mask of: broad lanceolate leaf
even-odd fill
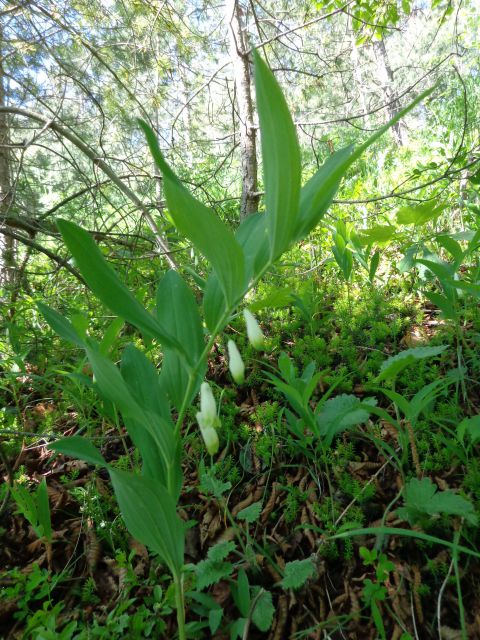
[[[324,440],[326,445],[330,445],[334,437],[339,433],[348,428],[364,423],[370,415],[364,406],[370,404],[375,407],[376,401],[372,398],[366,398],[362,404],[356,396],[345,394],[341,395],[328,399],[317,417],[317,423],[319,427],[319,431]]]
[[[262,213],[256,213],[248,216],[241,224],[237,230],[236,234],[236,238],[245,254],[246,272],[246,278],[247,282],[261,273],[270,262],[268,220],[266,215]]]
[[[203,303],[205,322],[207,327],[212,333],[221,331],[227,323],[226,313],[228,305],[215,272],[211,272],[206,284],[204,294]],[[223,318],[223,324],[221,322]]]
[[[60,439],[50,444],[48,448],[64,455],[76,458],[95,465],[106,466],[106,461],[98,450],[90,441],[83,437],[79,436],[72,436],[66,438]]]
[[[184,550],[185,526],[176,513],[176,505],[174,499],[163,486],[147,477],[125,472],[110,467],[109,471],[121,512],[126,525],[132,536],[158,554],[174,575],[178,575],[183,564]]]
[[[442,353],[448,346],[440,346],[438,347],[418,347],[405,350],[396,355],[391,357],[384,361],[380,369],[380,373],[377,377],[377,382],[394,378],[405,368],[417,360],[436,356]]]
[[[168,271],[160,282],[157,293],[157,313],[160,323],[184,346],[186,353],[186,362],[175,350],[165,348],[161,374],[162,384],[176,408],[180,410],[186,393],[192,368],[197,364],[204,349],[203,329],[196,301],[192,292],[178,273],[173,271]],[[205,362],[198,371],[196,383],[191,390],[187,402],[191,402],[197,392],[205,371]]]
[[[245,255],[245,289],[252,280],[260,275],[270,263],[267,222],[265,214],[250,214],[238,228],[235,236]],[[216,273],[212,273],[207,282],[203,301],[206,325],[210,331],[222,330],[228,319],[228,317],[220,327],[220,321],[227,311],[226,301],[222,293]]]
[[[128,345],[124,351],[121,362],[121,375],[133,399],[142,409],[138,409],[133,413],[123,415],[127,431],[140,452],[143,464],[143,474],[156,479],[166,485],[168,484],[169,465],[175,465],[177,469],[174,495],[179,490],[178,486],[181,481],[181,468],[178,468],[175,459],[175,445],[173,435],[174,426],[171,419],[170,407],[160,381],[160,377],[154,366],[142,352],[132,345]],[[158,444],[158,438],[162,438],[171,458],[166,461]],[[151,432],[156,432],[156,438]]]
[[[160,281],[157,292],[156,304],[157,316],[162,326],[183,345],[186,353],[186,360],[192,365],[196,364],[204,348],[204,342],[202,324],[195,298],[192,292],[181,276],[175,271],[168,271]]]
[[[86,346],[86,352],[93,370],[96,383],[102,395],[115,404],[117,408],[125,415],[137,416],[140,408],[130,392],[126,383],[123,379],[117,366],[105,356],[103,356],[93,342],[89,342]]]
[[[243,253],[233,234],[214,212],[195,198],[191,194],[182,184],[165,160],[160,150],[156,136],[150,127],[144,121],[138,121],[145,134],[153,158],[163,174],[165,192],[169,210],[176,226],[210,262],[218,278],[221,287],[228,304],[234,303],[242,294],[245,286],[245,267]]]
[[[350,160],[354,146],[348,146],[331,155],[320,168],[305,184],[301,189],[300,198],[299,213],[294,236],[295,241],[302,239],[315,227],[326,212],[331,203],[346,172],[351,163]]]
[[[53,309],[38,301],[37,306],[47,322],[54,331],[62,338],[80,347],[84,347],[84,342],[78,334],[76,330],[69,320]]]
[[[159,339],[163,344],[177,349],[183,353],[183,347],[162,328],[154,317],[148,313],[140,303],[120,280],[115,272],[108,264],[90,234],[78,226],[68,221],[59,219],[57,225],[68,248],[72,254],[83,277],[94,294],[113,312],[135,326],[146,336]]]
[[[343,178],[351,166],[364,152],[368,148],[391,127],[402,118],[420,102],[433,92],[435,86],[419,95],[412,103],[402,110],[391,120],[377,131],[364,143],[356,148],[350,146],[340,150],[326,160],[324,164],[310,180],[302,188],[300,198],[300,211],[294,235],[294,240],[299,240],[315,227],[328,209]]]
[[[159,373],[151,361],[137,348],[130,343],[125,349],[122,355],[120,371],[123,378],[128,387],[129,391],[138,405],[159,416],[171,424],[171,410],[163,386],[161,385]]]
[[[244,617],[248,617],[250,610],[251,601],[249,580],[244,569],[240,569],[238,572],[236,582],[231,585],[231,590],[234,601],[242,616]]]
[[[171,475],[177,466],[178,449],[171,422],[164,419],[150,410],[142,408],[132,393],[138,393],[134,388],[132,392],[116,366],[92,346],[87,346],[86,350],[93,370],[98,388],[102,396],[114,403],[121,412],[133,441],[139,449],[143,459],[147,461],[152,457],[151,446],[152,438],[156,444],[155,454],[158,451],[155,477],[168,487],[172,494],[176,494],[178,482],[178,474]],[[149,466],[150,471],[155,462],[154,458]],[[155,393],[155,387],[150,392]],[[145,436],[147,431],[150,437]]]
[[[293,241],[298,215],[301,173],[300,152],[296,132],[289,110],[282,92],[271,71],[259,55],[255,52],[255,84],[260,127],[264,177],[266,214],[269,233],[270,258],[275,260]]]

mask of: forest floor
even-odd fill
[[[397,461],[406,441],[391,422],[375,415],[338,435],[330,448],[308,450],[286,425],[287,401],[264,375],[269,365],[275,368],[281,350],[303,366],[313,359],[322,373],[312,397],[312,406],[334,384],[336,394],[353,394],[361,400],[371,395],[379,365],[390,354],[428,344],[450,344],[440,361],[419,361],[404,371],[395,388],[408,397],[454,368],[456,355],[452,335],[434,312],[413,299],[406,302],[365,294],[352,314],[347,300],[333,300],[312,333],[295,313],[278,313],[269,326],[272,349],[262,361],[252,354],[249,377],[241,387],[232,386],[221,345],[214,349],[207,377],[225,391],[224,445],[215,461],[205,460],[201,442],[193,429],[185,439],[184,487],[179,515],[192,525],[187,531],[186,561],[204,588],[187,590],[187,615],[190,637],[231,638],[240,615],[234,585],[242,571],[249,575],[250,585],[272,594],[269,629],[251,623],[248,638],[321,638],[361,640],[376,639],[480,638],[480,560],[435,542],[435,538],[476,550],[479,536],[462,517],[441,513],[409,520],[403,508],[406,482],[428,478],[438,490],[480,499],[480,464],[473,450],[467,456],[453,433],[462,416],[479,413],[478,384],[468,384],[465,398],[458,385],[448,386],[434,399],[415,426],[415,434],[406,429],[409,450],[400,469]],[[47,450],[52,434],[58,437],[84,432],[86,421],[96,423],[89,431],[106,460],[125,468],[136,465],[136,453],[122,424],[114,425],[74,391],[62,396],[60,375],[26,362],[24,370],[11,377],[4,399],[12,418],[2,445],[3,504],[0,523],[0,638],[175,638],[176,628],[170,579],[144,546],[129,537],[120,518],[106,472]],[[53,535],[51,545],[38,536],[5,488],[10,481],[36,487],[46,477]],[[289,589],[282,584],[288,562],[311,560],[305,576]],[[378,405],[394,415],[390,400],[377,394]],[[378,528],[377,532],[348,536],[349,529]],[[211,618],[220,607],[223,614],[216,630]],[[224,550],[217,560],[210,556],[206,554],[213,548]],[[395,529],[386,535],[378,530],[385,527]],[[464,330],[468,340],[473,333],[471,326]],[[198,567],[212,571],[205,578]]]

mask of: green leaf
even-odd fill
[[[205,321],[208,329],[213,333],[217,333],[223,329],[228,319],[229,318],[225,318],[227,310],[227,303],[216,274],[212,271],[206,283],[203,300],[203,305]],[[222,326],[219,325],[223,318]]]
[[[211,634],[215,634],[219,627],[224,613],[222,608],[218,607],[210,610],[209,613],[209,626]]]
[[[452,278],[447,281],[446,284],[457,290],[460,294],[467,293],[476,298],[480,298],[480,284],[475,283],[467,282],[463,280],[457,280]]]
[[[424,259],[417,259],[416,262],[421,264],[425,266],[439,279],[440,283],[442,283],[452,277],[455,271],[455,266],[451,264],[444,262],[439,259],[436,261]]]
[[[186,353],[186,359],[191,365],[195,366],[204,348],[204,342],[202,324],[195,298],[192,292],[178,272],[171,270],[164,275],[159,284],[156,299],[157,316],[162,326],[183,345]]]
[[[377,559],[378,555],[378,551],[375,549],[370,550],[365,547],[360,547],[359,554],[363,560],[363,564],[366,566],[374,565]]]
[[[376,601],[381,601],[385,599],[387,591],[385,587],[381,585],[376,582],[373,582],[369,579],[365,579],[364,583],[364,587],[362,595],[362,599],[369,605]]]
[[[236,233],[236,238],[242,248],[245,255],[246,273],[246,283],[250,282],[253,277],[257,277],[266,267],[270,261],[269,252],[268,229],[268,223],[267,216],[263,213],[256,213],[250,215],[242,221]]]
[[[432,514],[441,513],[464,517],[467,522],[474,526],[478,525],[478,519],[473,504],[462,496],[456,494],[449,490],[437,492],[428,506],[428,512]]]
[[[107,355],[114,344],[119,334],[125,323],[123,318],[117,317],[112,320],[108,327],[105,331],[102,339],[100,343],[100,352],[105,355]]]
[[[91,340],[85,347],[86,352],[94,373],[96,383],[102,395],[107,399],[115,404],[122,413],[136,417],[141,413],[141,409],[133,397],[117,366],[106,357],[102,355],[95,344]]]
[[[370,282],[373,282],[379,265],[380,259],[380,252],[376,251],[372,257],[369,266],[369,278]]]
[[[271,309],[278,309],[293,305],[295,301],[295,294],[293,290],[289,288],[290,289],[277,289],[268,294],[264,297],[250,304],[248,308],[255,313],[266,308]]]
[[[400,120],[419,103],[432,93],[435,86],[422,93],[384,126],[377,131],[361,145],[356,148],[351,146],[340,150],[330,157],[313,177],[302,188],[300,198],[300,211],[293,239],[298,240],[302,238],[313,229],[324,214],[331,203],[342,179],[355,161],[391,127]]]
[[[121,412],[130,435],[140,452],[149,472],[156,466],[157,470],[155,477],[159,478],[166,485],[174,496],[178,492],[179,472],[175,473],[175,477],[169,473],[169,469],[173,467],[177,468],[178,450],[178,443],[174,436],[171,420],[167,421],[138,403],[133,394],[139,394],[134,385],[132,393],[117,366],[104,356],[90,342],[86,349],[95,377],[96,383],[102,396],[114,404]],[[156,446],[153,454],[150,449],[152,438]],[[150,393],[155,393],[155,387],[150,389]],[[134,354],[130,350],[130,357]],[[143,391],[148,393],[148,388]]]
[[[225,560],[228,556],[231,553],[235,550],[236,546],[235,542],[231,541],[221,541],[209,548],[207,555],[208,559],[212,560],[214,562],[219,562]]]
[[[66,456],[77,458],[85,461],[91,464],[103,466],[107,464],[105,460],[98,450],[90,441],[83,437],[79,436],[73,436],[61,439],[60,439],[48,445],[48,448],[53,450]]]
[[[269,233],[268,238],[270,245],[270,259],[276,259],[292,243],[298,215],[301,175],[300,152],[296,132],[289,109],[282,92],[273,74],[257,52],[254,51],[256,96],[260,127],[264,177],[266,214]]]
[[[258,520],[262,510],[262,502],[256,502],[243,509],[236,515],[239,520],[243,520],[250,524]]]
[[[238,638],[242,639],[244,636],[245,625],[247,624],[248,620],[245,618],[239,618],[231,624],[230,631],[230,640],[235,640]]]
[[[317,225],[328,209],[339,187],[341,181],[352,162],[353,146],[349,146],[338,151],[328,158],[315,174],[308,180],[302,188],[300,194],[299,214],[294,235],[295,241],[302,239]]]
[[[171,410],[163,386],[161,385],[159,373],[151,361],[145,355],[145,354],[132,344],[128,344],[124,350],[122,356],[120,370],[122,377],[127,385],[128,389],[134,400],[138,405],[159,416],[174,426],[171,420]]]
[[[365,408],[365,405],[372,404],[373,407],[377,402],[372,398],[367,398],[362,402],[355,396],[347,394],[341,394],[326,401],[316,419],[319,427],[320,435],[324,438],[327,445],[330,445],[335,436],[346,429],[364,423],[368,418],[370,414]]]
[[[82,348],[84,347],[84,341],[80,337],[72,324],[63,316],[53,309],[40,302],[37,302],[37,306],[47,322],[54,331],[62,338]]]
[[[235,543],[228,541],[223,541],[215,545],[209,549],[206,559],[195,565],[195,570],[197,577],[197,588],[200,590],[212,585],[225,578],[231,575],[233,571],[233,566],[231,562],[225,561],[226,557],[235,549]]]
[[[446,345],[442,346],[436,347],[418,347],[405,350],[396,355],[389,358],[382,363],[379,374],[376,379],[377,382],[395,378],[402,370],[416,361],[422,359],[434,357],[439,355],[447,349]]]
[[[309,558],[301,561],[297,560],[286,563],[284,571],[284,577],[280,583],[281,586],[285,589],[298,589],[303,586],[308,579],[314,576],[316,569],[314,563]]]
[[[251,615],[252,621],[259,630],[266,633],[271,627],[275,612],[275,608],[272,601],[272,594],[268,591],[254,586],[252,595],[254,600],[256,597],[256,603]]]
[[[38,522],[42,530],[43,535],[50,543],[52,540],[52,534],[51,517],[48,494],[45,477],[43,477],[36,491],[37,503]]]
[[[445,491],[438,491],[436,485],[428,478],[424,478],[420,480],[413,478],[405,485],[404,493],[405,507],[397,510],[400,516],[406,518],[410,524],[414,524],[421,519],[422,515],[434,516],[442,513],[452,515],[463,517],[472,525],[476,525],[478,520],[473,505],[467,500],[449,490]]]
[[[172,402],[179,411],[183,403],[189,382],[191,370],[197,365],[204,348],[203,328],[194,294],[176,271],[168,271],[160,281],[157,292],[157,316],[160,322],[176,340],[182,344],[186,353],[186,361],[174,350],[168,348],[164,349],[164,356],[161,374],[162,383]],[[202,363],[202,367],[197,371],[196,384],[191,390],[187,403],[189,404],[197,393],[205,372],[206,363]]]
[[[241,295],[245,287],[245,264],[243,252],[234,235],[215,213],[191,195],[173,172],[161,153],[156,136],[148,124],[140,120],[139,123],[146,137],[152,156],[163,174],[165,193],[170,214],[180,232],[190,240],[195,246],[211,263],[228,304],[233,304]]]
[[[213,474],[211,474],[204,470],[200,472],[200,483],[199,488],[202,492],[213,496],[219,499],[226,491],[230,490],[232,486],[231,482],[223,482],[215,477]]]
[[[410,225],[421,226],[432,220],[437,219],[446,208],[445,204],[437,205],[433,202],[429,202],[422,205],[414,206],[406,206],[399,209],[396,218],[398,224],[405,225]]]
[[[41,537],[43,533],[39,525],[38,518],[37,502],[34,497],[25,486],[15,482],[11,490],[13,499],[14,499],[19,513],[25,517],[31,525],[38,537]]]
[[[371,228],[359,231],[359,236],[360,240],[363,245],[370,245],[375,243],[381,245],[385,245],[389,243],[398,232],[397,228],[392,225],[377,225]]]
[[[109,472],[124,521],[131,535],[154,552],[158,553],[162,561],[166,563],[173,575],[179,575],[184,561],[184,550],[185,526],[176,513],[176,506],[175,501],[164,486],[146,477],[137,475],[109,467]]]
[[[250,612],[251,599],[250,596],[250,588],[248,578],[244,569],[240,569],[237,578],[236,582],[231,585],[232,595],[236,605],[243,617],[248,617]]]
[[[70,321],[78,335],[80,336],[82,340],[86,340],[89,323],[89,319],[82,314],[78,313],[74,314],[70,317]]]
[[[448,297],[435,292],[426,292],[425,296],[441,311],[444,318],[454,320],[457,318],[457,312],[455,307],[451,300]]]
[[[435,241],[448,251],[452,256],[458,265],[462,261],[464,254],[460,244],[450,235],[438,235]]]
[[[457,434],[460,440],[463,441],[466,433],[467,435],[468,433],[473,445],[480,440],[480,415],[477,415],[471,418],[466,418],[458,425],[457,430]]]
[[[170,336],[144,308],[120,280],[115,272],[107,263],[90,234],[75,224],[65,220],[58,219],[56,223],[68,248],[74,257],[80,271],[91,290],[110,310],[139,329],[142,333],[151,338],[157,338],[165,345],[176,348],[182,353],[183,347]]]
[[[159,376],[154,366],[141,351],[132,345],[128,345],[122,355],[120,372],[134,401],[139,409],[123,416],[127,430],[135,445],[139,449],[143,463],[142,473],[161,482],[166,486],[169,464],[177,466],[176,485],[173,492],[176,496],[181,488],[182,477],[181,469],[175,455],[175,444],[173,436],[174,425],[172,423],[169,404],[160,382]],[[168,451],[168,460],[164,458],[158,439],[163,443],[163,447]],[[145,410],[144,414],[141,409]]]

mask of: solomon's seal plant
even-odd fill
[[[295,128],[284,97],[271,71],[258,55],[254,53],[256,94],[261,133],[265,194],[265,212],[249,215],[234,233],[213,211],[195,198],[180,181],[162,155],[155,134],[146,123],[140,122],[151,152],[162,174],[169,214],[179,233],[189,240],[211,265],[211,272],[204,286],[202,304],[198,306],[196,297],[179,272],[170,270],[159,281],[154,314],[145,309],[108,264],[90,234],[67,220],[57,220],[57,226],[85,281],[94,294],[116,315],[135,327],[147,341],[156,341],[161,345],[163,356],[160,371],[137,346],[129,345],[123,352],[119,366],[106,356],[101,344],[75,329],[74,324],[54,310],[39,304],[43,316],[57,333],[85,351],[94,374],[94,384],[99,396],[115,407],[142,459],[141,474],[126,472],[108,464],[96,447],[84,438],[77,436],[62,439],[51,445],[52,449],[107,468],[125,524],[132,535],[160,557],[171,572],[175,586],[179,639],[186,639],[183,580],[185,525],[176,512],[182,485],[182,429],[186,414],[200,390],[201,400],[197,418],[207,450],[214,456],[219,446],[218,432],[219,420],[212,391],[204,379],[211,348],[248,292],[284,252],[314,229],[329,207],[342,179],[355,160],[385,131],[431,91],[424,92],[406,109],[359,147],[349,146],[330,156],[320,168],[302,187],[300,153]],[[244,310],[248,337],[255,349],[263,348],[263,334],[252,314]],[[238,382],[242,378],[239,354],[230,346],[231,373]]]

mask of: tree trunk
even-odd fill
[[[0,224],[4,224],[3,223],[10,211],[12,200],[11,167],[10,168],[11,154],[9,147],[10,142],[8,114],[4,113],[0,113]],[[0,286],[7,286],[13,284],[15,277],[15,240],[11,237],[0,233]],[[6,102],[6,96],[5,79],[2,54],[3,32],[2,26],[0,24],[0,107],[4,107]]]
[[[389,120],[396,116],[399,110],[398,100],[394,99],[393,82],[394,76],[388,58],[385,43],[383,39],[374,42],[374,47],[377,63],[377,75],[385,101],[387,105]],[[392,128],[392,132],[396,143],[401,147],[404,143],[404,136],[401,125],[398,121]]]
[[[226,18],[229,31],[230,53],[233,63],[237,105],[240,122],[240,133],[242,180],[242,189],[240,215],[242,220],[248,215],[257,211],[259,199],[257,184],[256,132],[253,120],[253,107],[251,89],[251,74],[247,51],[248,51],[242,23],[242,10],[238,0],[226,0]]]

